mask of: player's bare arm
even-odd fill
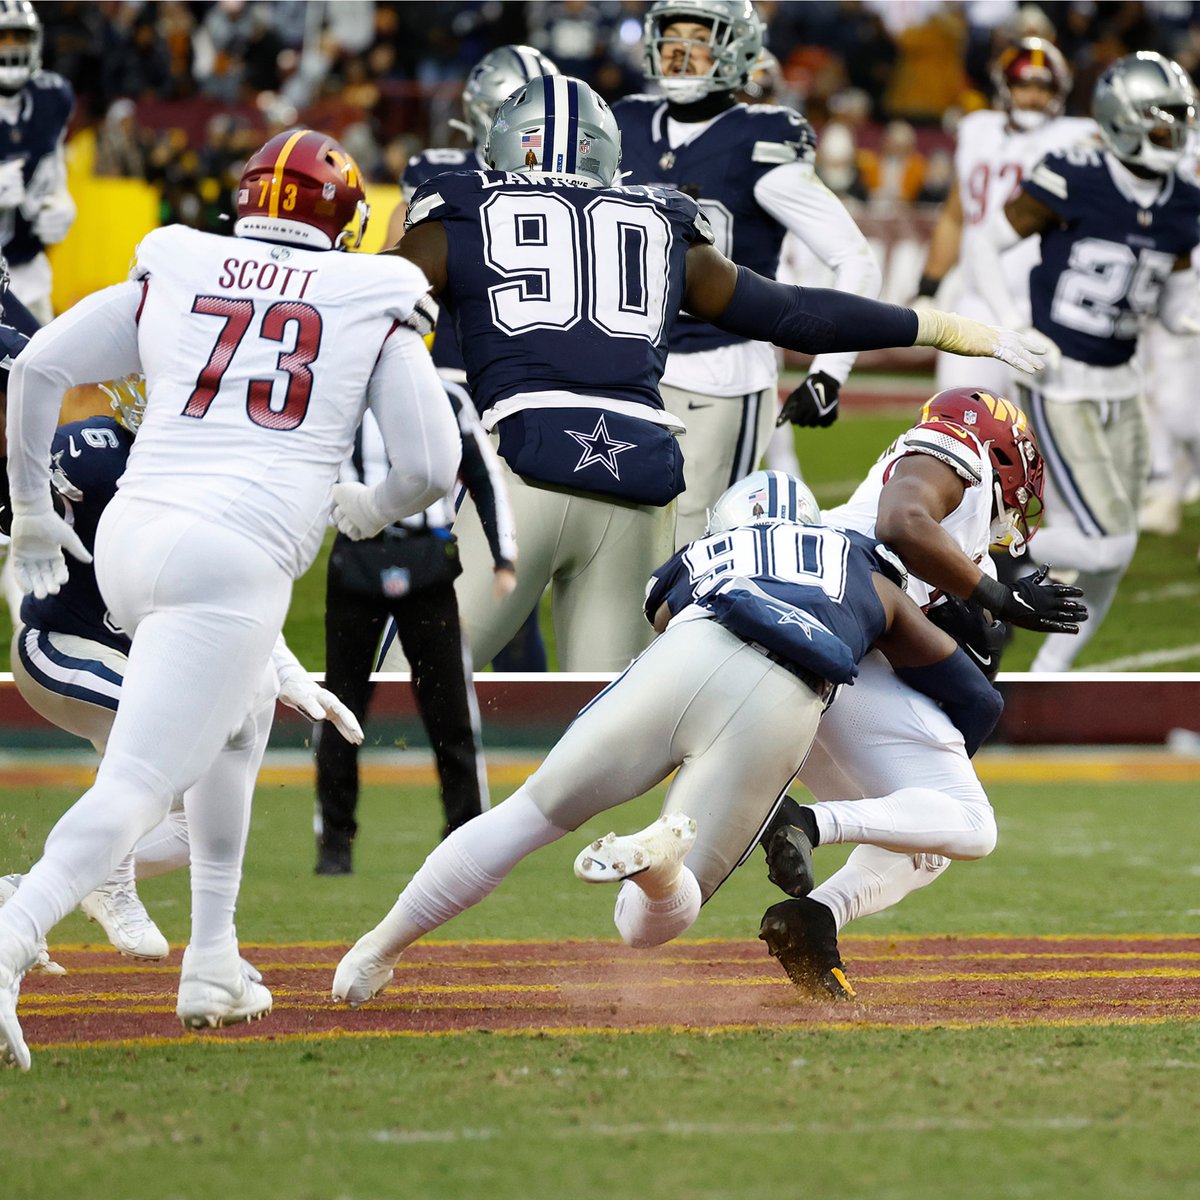
[[[875,589],[887,615],[887,629],[874,643],[875,648],[881,651],[895,669],[924,667],[939,663],[953,655],[959,647],[951,636],[929,622],[915,602],[892,582],[877,573],[873,578]]]
[[[390,215],[385,236],[385,245],[390,248],[398,245],[405,233],[405,222],[407,214],[407,203],[402,199],[395,207]]]
[[[950,193],[938,216],[930,241],[930,247],[918,290],[919,296],[932,296],[949,270],[958,262],[963,224],[963,212],[960,191],[955,187]]]
[[[894,550],[913,574],[934,587],[965,599],[970,596],[982,577],[982,571],[962,550],[940,523],[961,504],[966,483],[952,468],[928,455],[920,454],[901,459],[883,487],[880,497],[876,529],[877,536]]]
[[[410,231],[404,236],[402,244],[382,253],[403,256],[420,268],[430,282],[432,294],[436,297],[447,285],[448,242],[444,226],[439,221],[426,221]]]
[[[1058,214],[1050,207],[1029,193],[1022,191],[1005,205],[1004,212],[1005,218],[1020,240],[1046,231],[1061,223]]]

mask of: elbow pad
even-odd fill
[[[1003,698],[959,647],[950,656],[932,665],[896,669],[895,674],[906,684],[937,702],[963,736],[968,757],[972,757],[993,730],[1003,710]]]
[[[725,330],[754,340],[767,341],[784,348],[810,354],[866,350],[913,345],[917,335],[917,315],[910,309],[835,290],[793,287],[770,280],[739,266],[737,283],[727,307],[713,323]]]

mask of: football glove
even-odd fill
[[[280,686],[278,700],[314,721],[329,720],[345,740],[353,745],[362,745],[364,734],[360,724],[352,711],[331,692],[317,684],[306,673],[287,670],[280,672]]]
[[[1077,599],[1083,596],[1082,589],[1048,579],[1049,566],[1043,565],[1038,571],[1022,578],[1012,590],[985,575],[973,591],[970,600],[988,609],[994,617],[1020,627],[1039,632],[1079,633],[1079,624],[1088,618],[1088,608]]]
[[[403,324],[411,328],[424,339],[430,339],[434,334],[440,311],[439,306],[432,296],[426,294],[419,298],[410,316],[404,320]]]
[[[354,540],[361,540],[375,536],[392,522],[380,512],[374,501],[374,488],[355,482],[336,483],[332,488],[333,503],[330,520],[342,533]]]
[[[949,353],[975,357],[994,357],[1018,371],[1029,375],[1045,368],[1047,357],[1053,353],[1053,343],[1034,331],[1021,332],[989,325],[952,313],[934,309],[917,310],[918,332],[913,345],[931,346]]]
[[[25,158],[15,158],[0,164],[0,209],[12,209],[18,207],[25,198],[25,185],[23,173]]]
[[[776,427],[781,426],[786,422],[805,427],[828,427],[836,421],[838,413],[840,382],[824,372],[819,371],[810,374],[804,382],[787,397],[777,418]]]
[[[91,563],[92,556],[67,521],[54,512],[47,497],[46,507],[28,510],[14,502],[11,535],[11,554],[16,580],[23,591],[41,599],[57,593],[68,578],[68,570],[63,553],[64,549],[80,562]]]
[[[38,210],[32,221],[32,232],[45,245],[52,245],[62,242],[66,237],[75,219],[77,211],[76,206],[69,194],[62,192],[50,197]]]
[[[926,616],[930,622],[951,636],[989,680],[994,680],[999,668],[1000,654],[1007,640],[1008,630],[1004,623],[992,620],[980,605],[946,594],[941,602],[928,609]]]

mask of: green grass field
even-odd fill
[[[172,1047],[37,1051],[32,1074],[0,1073],[2,1195],[11,1198],[81,1195],[98,1200],[163,1200],[243,1193],[283,1200],[367,1200],[395,1196],[516,1200],[624,1194],[746,1200],[812,1195],[925,1200],[931,1195],[1062,1199],[1188,1196],[1197,1179],[1192,1115],[1200,1051],[1196,1024],[1169,1022],[1150,1026],[973,1030],[942,1029],[522,1037],[475,1034],[446,1038],[233,1045],[213,1037]],[[1049,780],[1035,785],[993,784],[1002,841],[991,859],[953,867],[939,883],[855,927],[856,932],[1163,933],[1195,931],[1196,822],[1195,783],[1091,783]],[[434,840],[441,818],[432,788],[368,788],[354,877],[313,877],[310,789],[269,785],[258,793],[239,922],[243,940],[352,939],[381,915]],[[488,901],[441,931],[444,938],[611,938],[611,890],[576,883],[569,864],[585,837],[642,824],[658,802],[650,796],[525,861]],[[73,793],[50,788],[11,790],[0,813],[0,865],[23,868]],[[749,938],[771,893],[756,862],[735,876],[705,911],[689,937]],[[187,937],[186,882],[178,876],[147,882],[143,894],[172,942]],[[72,915],[54,934],[60,942],[95,940],[95,927]],[[837,847],[818,853],[823,874],[843,857]]]
[[[1200,595],[1200,573],[1196,554],[1200,543],[1200,503],[1187,508],[1182,530],[1173,537],[1144,536],[1104,626],[1080,655],[1078,669],[1117,671],[1148,670],[1177,671],[1200,670],[1200,639],[1197,635],[1196,611]],[[823,506],[844,501],[881,451],[913,421],[920,401],[914,398],[912,406],[877,411],[850,408],[830,429],[796,429],[797,452],[805,475]],[[294,651],[312,671],[324,669],[324,579],[330,535],[320,558],[296,586],[285,633]],[[1041,636],[1019,631],[1002,664],[1005,671],[1027,671]],[[0,605],[0,670],[7,670],[10,633],[7,611]],[[556,667],[548,596],[542,604],[541,623],[554,671]]]

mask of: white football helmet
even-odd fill
[[[501,47],[488,53],[471,69],[464,86],[462,100],[466,122],[454,120],[449,123],[460,129],[470,137],[472,144],[481,150],[485,146],[494,117],[501,103],[524,83],[538,76],[560,74],[559,69],[550,59],[533,47],[515,44]]]
[[[1177,63],[1156,52],[1138,51],[1111,64],[1098,79],[1093,93],[1092,114],[1100,129],[1103,140],[1112,153],[1126,165],[1143,168],[1157,175],[1171,175],[1182,158],[1190,132],[1196,123],[1197,101],[1195,89],[1186,71]]]
[[[12,95],[21,90],[35,73],[41,69],[43,37],[42,25],[30,0],[0,0],[0,33],[8,33],[16,43],[0,49],[0,94]]]
[[[692,103],[714,92],[734,92],[744,88],[756,66],[763,46],[763,25],[749,0],[655,0],[644,17],[644,74],[647,79],[657,81],[669,99],[682,104]],[[662,53],[664,46],[678,44],[682,39],[662,37],[662,29],[676,22],[703,25],[711,31],[704,41],[684,41],[689,57],[693,47],[703,47],[713,58],[713,67],[705,75],[669,74],[664,71]]]
[[[724,491],[709,511],[706,533],[710,535],[742,526],[785,522],[803,524],[819,524],[821,517],[820,508],[813,493],[802,480],[784,472],[773,470],[757,470]]]

